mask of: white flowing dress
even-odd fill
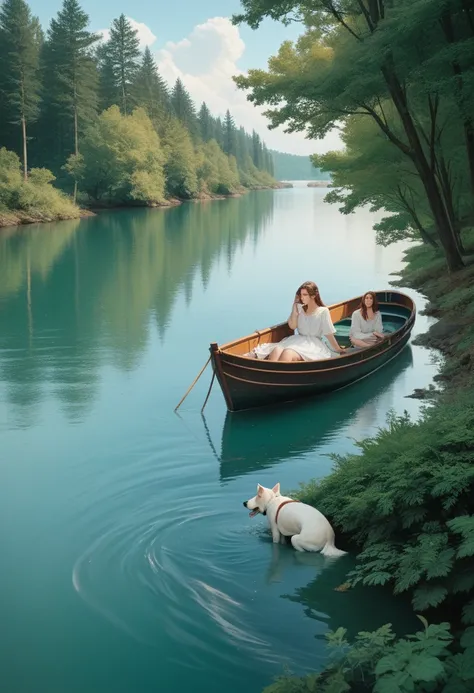
[[[330,350],[326,344],[322,341],[322,336],[330,334],[334,334],[336,331],[332,322],[329,309],[326,307],[318,307],[315,312],[309,315],[304,311],[302,305],[297,305],[298,321],[297,326],[298,334],[291,335],[276,343],[265,343],[257,346],[254,350],[255,355],[260,359],[265,359],[273,350],[277,346],[291,349],[298,353],[305,361],[319,360],[328,359],[339,354]]]
[[[368,343],[377,341],[376,337],[373,334],[373,332],[383,333],[383,328],[382,317],[380,311],[377,311],[372,319],[365,320],[359,308],[353,312],[351,322],[350,336],[354,338],[368,342]]]

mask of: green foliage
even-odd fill
[[[268,70],[253,70],[234,78],[239,88],[250,90],[248,98],[258,105],[266,105],[271,128],[285,126],[288,132],[306,131],[311,138],[322,138],[336,128],[342,132],[346,151],[313,158],[314,163],[333,173],[339,188],[328,196],[328,201],[340,203],[347,214],[367,202],[375,209],[384,209],[395,215],[395,219],[384,219],[377,229],[379,241],[384,244],[403,238],[421,237],[427,243],[437,237],[450,270],[457,271],[463,267],[460,231],[474,216],[474,63],[472,59],[474,36],[470,5],[456,2],[430,3],[425,0],[370,1],[282,0],[241,0],[244,12],[233,19],[235,23],[246,22],[255,29],[267,17],[287,22],[299,20],[306,25],[306,31],[295,44],[286,41],[268,63]]]
[[[183,82],[178,78],[176,81],[171,94],[171,107],[174,115],[185,127],[193,139],[196,139],[198,134],[198,122],[194,104],[189,93],[184,86]]]
[[[137,109],[129,116],[123,116],[117,106],[113,106],[102,114],[86,132],[81,148],[81,157],[70,157],[67,168],[93,201],[105,199],[109,202],[124,202],[131,200],[159,203],[164,201],[164,180],[163,165],[165,159],[158,136],[149,118],[143,109]]]
[[[19,157],[13,152],[0,148],[0,213],[16,212],[20,214],[19,219],[28,218],[32,220],[45,220],[74,218],[79,216],[79,209],[62,193],[53,187],[54,176],[48,169],[31,169],[27,183],[23,179]],[[12,217],[12,224],[19,220]]]
[[[112,103],[118,103],[123,114],[128,114],[132,110],[134,103],[133,95],[134,85],[139,69],[139,61],[140,53],[137,32],[122,12],[118,19],[114,19],[110,31],[110,38],[101,51],[102,66],[106,73],[107,79],[106,89],[109,95],[112,94],[115,99]],[[104,100],[108,95],[103,95]]]
[[[322,672],[303,677],[281,676],[271,685],[264,689],[264,693],[344,693],[348,691],[382,693],[423,693],[468,693],[474,689],[474,628],[468,628],[461,638],[457,653],[451,647],[454,638],[448,623],[428,624],[424,618],[420,617],[425,629],[412,635],[396,639],[389,623],[372,632],[359,632],[352,643],[346,639],[346,631],[343,627],[327,635],[328,645],[331,651],[328,664]]]
[[[197,154],[198,160],[198,173],[201,191],[217,194],[230,194],[235,192],[239,189],[240,181],[235,160],[235,157],[231,163],[231,157],[228,157],[220,148],[215,140],[210,140],[200,147]]]
[[[37,18],[32,17],[29,7],[24,0],[5,0],[0,9],[0,105],[1,119],[6,129],[5,138],[0,143],[12,144],[15,138],[19,141],[23,140],[22,156],[25,176],[27,175],[27,127],[38,118],[39,88],[38,72],[39,68],[39,54],[42,37],[40,26]]]
[[[435,243],[431,238],[431,231],[434,221],[427,205],[423,190],[413,165],[405,161],[406,158],[400,150],[393,146],[374,121],[363,116],[355,116],[348,120],[342,136],[345,147],[344,151],[329,152],[323,155],[313,155],[311,159],[314,165],[332,173],[333,188],[325,198],[327,202],[340,204],[339,210],[344,214],[349,214],[359,207],[368,205],[373,212],[382,211],[391,213],[374,225],[377,243],[383,246],[406,239]],[[382,105],[386,116],[390,115],[392,123],[396,123],[397,136],[401,136],[400,125],[396,115],[387,103]]]
[[[73,130],[72,121],[76,113],[80,126],[88,124],[97,113],[97,74],[93,51],[94,44],[99,40],[99,36],[88,31],[89,17],[81,9],[76,0],[64,0],[63,7],[56,19],[52,19],[45,47],[45,74],[46,81],[43,98],[50,100],[59,116],[68,116],[71,122],[70,129]]]
[[[142,63],[138,72],[134,87],[135,100],[138,106],[144,108],[152,121],[157,130],[159,126],[171,109],[170,97],[167,86],[159,73],[152,55],[150,49],[146,46],[143,56]]]
[[[170,195],[183,199],[190,199],[196,196],[199,188],[198,183],[196,153],[190,135],[184,126],[179,120],[172,118],[167,123],[163,130],[164,147],[166,159],[165,170],[167,191]]]

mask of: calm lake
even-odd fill
[[[391,622],[400,634],[418,624],[407,606],[373,590],[335,591],[352,564],[351,555],[330,563],[318,554],[298,554],[289,546],[272,545],[265,518],[250,519],[241,502],[254,495],[257,482],[270,487],[279,481],[287,492],[310,478],[328,475],[332,463],[327,454],[353,451],[355,443],[385,424],[388,411],[419,413],[420,403],[405,396],[429,383],[438,368],[430,351],[412,345],[385,368],[356,385],[323,399],[250,413],[227,415],[222,394],[216,383],[201,419],[200,410],[212,378],[209,366],[176,415],[173,410],[206,361],[210,341],[223,342],[288,318],[297,285],[308,279],[318,282],[324,303],[332,303],[370,290],[387,288],[401,266],[403,244],[384,249],[375,245],[372,214],[363,211],[348,217],[323,201],[326,190],[308,189],[303,182],[292,189],[253,192],[241,198],[187,205],[167,210],[134,210],[102,214],[92,219],[4,230],[0,235],[0,613],[0,667],[3,693],[123,693],[200,690],[210,693],[257,693],[287,666],[298,673],[322,667],[326,656],[324,633],[343,624],[352,634]],[[426,331],[430,320],[418,314],[413,335]],[[425,301],[408,290],[421,310]]]

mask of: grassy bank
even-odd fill
[[[328,637],[334,653],[326,669],[311,676],[279,678],[266,692],[279,693],[302,691],[394,693],[416,691],[460,693],[474,690],[474,259],[474,235],[471,231],[464,238],[467,255],[466,269],[447,276],[444,259],[428,246],[413,247],[406,255],[407,264],[397,284],[415,288],[429,298],[426,313],[438,317],[437,323],[417,342],[441,350],[444,356],[443,364],[419,421],[413,422],[406,416],[389,416],[386,427],[371,438],[358,443],[358,454],[333,457],[334,471],[323,480],[307,482],[294,495],[320,509],[333,522],[339,545],[357,555],[356,567],[347,577],[346,588],[358,590],[358,586],[383,585],[395,595],[409,595],[415,612],[421,617],[419,634],[397,639],[387,624],[374,633],[361,633],[352,644],[346,641],[343,626]]]
[[[51,172],[43,168],[32,168],[26,181],[23,177],[19,157],[13,152],[0,147],[0,227],[21,224],[52,221],[76,218],[90,214],[74,204],[70,198],[52,185],[55,178]]]

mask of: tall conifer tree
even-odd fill
[[[103,56],[105,60],[105,67],[113,78],[117,101],[115,101],[120,107],[123,114],[129,114],[133,107],[133,88],[139,68],[139,59],[140,55],[139,42],[136,31],[123,13],[119,18],[113,20],[110,32],[110,38],[103,50]]]
[[[152,55],[150,49],[146,46],[143,56],[142,62],[137,74],[134,90],[135,99],[137,104],[145,109],[155,126],[162,123],[167,114],[170,110],[170,97],[166,83],[160,75]]]
[[[39,91],[39,54],[42,35],[38,20],[32,16],[28,5],[22,0],[5,0],[0,9],[0,60],[1,64],[0,89],[2,93],[0,104],[2,108],[1,120],[5,122],[7,133],[9,124],[14,126],[16,132],[20,126],[20,132],[17,141],[22,143],[21,148],[24,180],[28,179],[28,127],[38,117]]]
[[[178,78],[176,81],[171,94],[171,103],[174,114],[188,130],[193,138],[194,140],[198,135],[198,123],[194,105],[190,95],[184,86],[183,82]]]
[[[59,160],[57,164],[63,164],[71,152],[78,155],[80,135],[97,113],[98,87],[98,79],[96,63],[93,53],[93,47],[100,37],[88,31],[89,17],[80,7],[77,0],[64,0],[62,8],[55,19],[51,21],[44,53],[44,66],[45,70],[44,85],[45,118],[44,127],[50,128],[55,123],[58,127],[52,129],[63,133],[63,139],[58,150]]]
[[[213,138],[214,136],[213,120],[208,107],[205,102],[203,102],[199,111],[198,117],[199,131],[201,137],[204,142],[206,142]]]
[[[229,110],[227,110],[224,121],[223,126],[223,148],[224,152],[228,155],[237,155],[237,140],[236,129],[234,121],[231,115]]]

